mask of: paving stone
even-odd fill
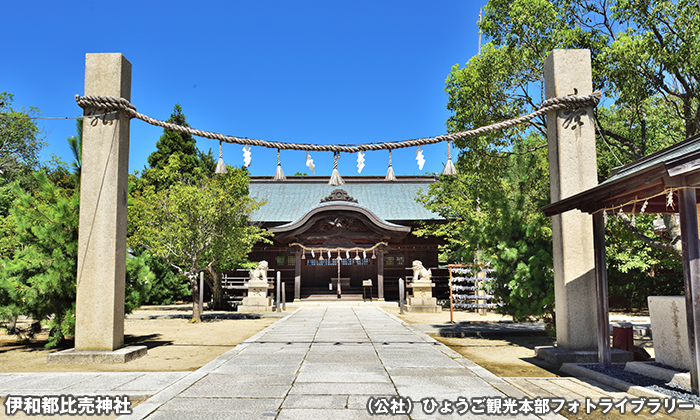
[[[12,391],[24,391],[28,390],[41,392],[42,391],[59,391],[95,377],[99,376],[99,373],[81,373],[67,372],[65,373],[43,373],[23,376],[20,380],[11,382]]]
[[[182,397],[188,397],[192,398],[201,397],[230,398],[283,398],[289,391],[291,385],[250,385],[246,384],[242,385],[225,383],[208,383],[204,384],[196,383],[181,394]]]
[[[263,375],[251,373],[245,374],[227,374],[215,372],[197,382],[199,384],[217,383],[229,384],[230,386],[253,385],[291,385],[296,378],[296,374],[273,374]]]
[[[288,395],[287,397],[282,405],[282,409],[291,408],[303,408],[326,409],[344,409],[348,408],[348,395]]]
[[[264,365],[254,366],[245,364],[228,363],[216,369],[215,373],[230,374],[256,374],[260,375],[283,374],[295,374],[299,369],[299,364],[289,365]]]
[[[372,396],[362,395],[349,395],[347,399],[347,409],[365,410],[366,412],[368,399],[371,397],[384,397],[389,398],[396,395],[376,395]]]
[[[118,373],[104,373],[97,376],[68,387],[61,390],[66,393],[94,392],[94,390],[113,390],[125,384],[145,375],[145,373]]]
[[[214,412],[229,411],[236,412],[240,411],[273,412],[279,409],[283,402],[282,398],[271,399],[269,398],[191,398],[179,397],[173,399],[162,406],[160,410],[171,411],[185,411],[208,412]]]
[[[429,376],[438,376],[442,377],[451,376],[456,376],[460,377],[467,376],[478,376],[468,369],[443,368],[427,367],[397,367],[395,368],[388,368],[388,371],[391,377],[404,376],[424,377]]]
[[[382,383],[392,383],[389,377],[385,372],[381,373],[375,372],[342,372],[327,371],[314,373],[306,372],[300,372],[295,383],[312,382],[343,383],[363,382]]]
[[[331,384],[327,383],[295,383],[289,394],[314,395],[396,395],[396,391],[393,384],[385,383],[335,383]]]
[[[160,390],[180,380],[189,374],[189,372],[151,372],[135,379],[115,388],[118,391],[131,391]]]
[[[338,420],[368,419],[370,416],[366,410],[354,410],[346,409],[342,410],[324,409],[282,409],[276,419],[281,420],[292,419],[296,420],[301,419],[309,420],[318,419],[325,420],[329,419]],[[392,416],[391,419],[409,419],[409,416]]]
[[[236,411],[214,412],[179,411],[160,411],[160,410],[148,416],[148,420],[233,420],[268,419],[275,419],[278,414],[277,412],[256,411]]]
[[[21,374],[14,374],[2,377],[2,381],[0,381],[0,392],[27,389],[32,389],[33,384],[37,384],[50,378],[43,374]]]
[[[350,364],[380,364],[380,359],[375,355],[370,356],[368,355],[364,356],[360,355],[344,354],[318,354],[307,356],[306,361],[313,363],[334,363],[336,362]]]
[[[336,363],[321,363],[305,362],[300,369],[300,373],[347,372],[370,373],[384,373],[387,371],[381,363],[372,364],[358,364]]]
[[[336,342],[318,343],[314,343],[309,350],[310,354],[321,352],[340,351],[344,351],[351,352],[355,354],[368,353],[376,353],[375,346],[367,340],[363,342],[356,342],[352,341],[348,342]]]
[[[391,379],[397,388],[407,386],[417,386],[454,389],[454,390],[478,388],[488,386],[481,378],[474,376],[447,376],[433,375],[417,376],[413,375],[407,376],[401,376],[392,374]]]
[[[458,398],[463,397],[468,399],[486,397],[501,397],[506,395],[487,384],[486,383],[479,387],[456,389],[446,387],[424,386],[419,385],[397,386],[396,388],[400,396],[411,398],[414,402],[426,398],[435,398],[438,402],[446,399],[450,401],[457,401]]]
[[[382,362],[387,369],[405,367],[431,367],[433,366],[437,368],[458,368],[462,366],[450,359],[445,360],[432,358],[419,360],[413,359],[398,359],[382,358]]]

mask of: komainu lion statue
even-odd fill
[[[258,283],[263,283],[261,282],[267,283],[267,278],[268,262],[263,260],[259,262],[258,266],[254,270],[250,270],[249,282]]]
[[[430,283],[432,274],[431,270],[424,268],[422,262],[418,260],[414,260],[412,264],[413,274],[413,282],[425,282]]]

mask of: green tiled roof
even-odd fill
[[[352,197],[356,199],[358,204],[369,209],[385,221],[394,222],[420,220],[445,220],[437,214],[431,212],[415,200],[419,190],[427,191],[431,183],[435,182],[435,178],[431,176],[397,177],[398,181],[386,182],[383,177],[343,177],[345,184],[337,187],[328,185],[328,177],[290,176],[284,181],[273,181],[268,177],[251,177],[250,186],[250,196],[266,200],[266,204],[251,215],[251,221],[279,224],[292,222],[297,220],[317,205],[334,190],[339,189],[345,190]]]
[[[666,164],[674,161],[686,156],[697,154],[700,152],[700,135],[696,135],[631,163],[613,169],[613,175],[600,184],[609,184],[613,183],[619,179],[627,177],[633,174],[639,173],[644,170],[660,163]]]

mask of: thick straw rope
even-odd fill
[[[103,96],[75,96],[76,103],[88,113],[92,110],[99,110],[104,112],[123,111],[131,118],[137,118],[149,124],[180,132],[230,143],[288,150],[325,151],[352,153],[363,151],[385,150],[419,146],[475,136],[511,127],[528,121],[552,111],[567,109],[575,109],[598,106],[601,96],[600,90],[588,95],[557,97],[544,101],[538,110],[526,115],[474,129],[432,137],[423,138],[393,142],[373,143],[356,145],[327,145],[275,142],[244,137],[229,136],[178,125],[149,117],[136,111],[136,107],[127,100],[123,98]]]
[[[352,247],[348,248],[342,247],[335,247],[331,248],[325,247],[310,247],[300,243],[290,243],[289,245],[290,247],[297,246],[306,251],[327,252],[363,252],[372,251],[382,246],[388,246],[388,242],[379,242],[374,245],[370,247],[365,248],[361,247]]]

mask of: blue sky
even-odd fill
[[[13,108],[36,106],[48,117],[78,116],[83,112],[74,101],[74,94],[83,94],[85,53],[120,52],[132,63],[132,102],[144,115],[167,120],[176,103],[180,103],[190,125],[205,130],[274,141],[323,144],[354,144],[401,140],[445,134],[445,122],[450,115],[446,107],[445,81],[453,64],[464,65],[478,50],[478,13],[485,1],[446,0],[432,1],[294,1],[57,2],[53,1],[3,2],[3,30],[7,36],[0,53],[0,90],[14,94]],[[441,172],[447,157],[447,147],[445,143],[423,147],[426,163],[421,171],[415,161],[415,147],[393,151],[393,164],[396,175]],[[142,169],[163,130],[132,119],[130,139],[129,172]],[[74,120],[37,120],[49,145],[41,154],[45,160],[53,153],[69,163],[72,158],[65,138],[75,134]],[[252,147],[251,174],[274,176],[277,150]],[[385,175],[388,163],[388,151],[367,152],[363,175]],[[282,151],[282,167],[287,175],[309,171],[304,162],[305,152]],[[317,175],[331,175],[333,160],[332,152],[312,152]],[[238,166],[243,165],[242,145],[223,144],[224,162]],[[340,175],[357,175],[356,154],[342,154],[339,164]],[[197,137],[197,148],[218,152],[218,142]]]

